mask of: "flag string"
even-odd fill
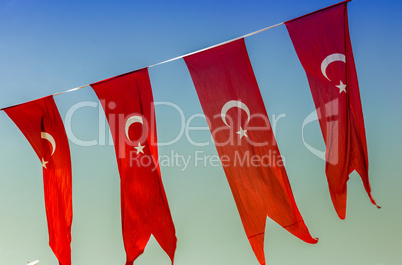
[[[154,64],[148,67],[149,68],[160,65],[166,63],[174,61],[185,57],[188,56],[201,52],[229,43],[237,40],[251,36],[262,32],[276,27],[284,24],[286,22],[282,22],[277,24],[276,24],[250,33],[244,35],[227,41],[222,42],[218,44],[213,45],[199,50],[182,55],[159,63]]]
[[[233,39],[216,44],[199,50],[192,52],[179,56],[154,64],[147,67],[148,68],[154,67],[160,65],[180,59],[185,57],[191,55],[211,49],[231,42],[244,38],[257,34],[262,32],[276,27],[284,24],[284,22],[282,22],[277,24],[261,29],[244,35]],[[75,88],[60,92],[51,95],[54,96],[60,95],[62,94],[75,91],[86,87],[91,86],[88,84],[86,85],[80,86]]]
[[[233,39],[216,44],[199,50],[192,52],[179,56],[154,64],[147,67],[147,68],[151,68],[157,66],[170,62],[183,58],[187,56],[191,55],[211,49],[231,42],[244,38],[257,34],[262,32],[276,27],[284,24],[286,22],[282,22],[277,24],[261,29],[244,35]],[[85,85],[81,86],[58,93],[52,94],[52,96],[55,96],[74,91],[90,86],[88,83],[87,85]]]
[[[262,32],[276,27],[284,24],[284,22],[283,22],[276,24],[250,33],[249,33],[239,37],[210,46],[196,51],[192,52],[176,57],[167,60],[151,65],[145,68],[150,68],[180,59],[185,57],[191,55],[204,51],[223,45],[234,41],[254,35]],[[55,96],[79,90],[83,88],[91,86],[89,85],[91,84],[87,84],[64,91],[52,94],[50,95]],[[12,105],[14,106],[5,107],[1,108],[0,111],[1,111],[8,108],[16,106],[17,105]],[[24,103],[19,103],[21,104],[16,104],[19,105]]]
[[[249,37],[265,31],[282,25],[286,22],[282,22],[250,33],[249,33],[233,39],[216,44],[196,51],[192,52],[176,57],[167,60],[151,65],[145,68],[150,68],[170,62],[201,52],[229,43],[233,42],[240,39]],[[55,96],[60,95],[66,93],[76,91],[86,87],[90,87],[90,84],[87,84],[64,91],[52,94],[50,95]],[[4,109],[16,106],[17,105],[11,105],[13,106],[5,107],[1,108],[0,111],[4,110]],[[332,7],[333,6],[330,6],[325,8],[312,12],[313,13]],[[342,2],[348,2],[352,0],[350,0],[346,0]],[[290,21],[301,17],[299,17],[289,20]],[[16,104],[18,105],[26,103],[25,101],[24,103]],[[339,2],[338,4],[334,4],[336,5],[340,4]],[[302,17],[306,15],[301,16]]]

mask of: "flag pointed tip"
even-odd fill
[[[169,255],[169,257],[171,261],[171,265],[174,265],[174,253],[173,256]]]
[[[310,238],[309,240],[302,240],[305,242],[311,244],[316,244],[318,242],[319,238],[315,238],[311,237]]]
[[[340,205],[336,203],[338,201],[333,201],[333,203],[336,213],[341,220],[345,220],[346,216],[346,202],[345,205]]]
[[[341,220],[345,220],[346,216],[346,209],[341,209],[335,208],[336,212],[338,216]]]
[[[346,216],[341,214],[338,214],[338,216],[341,220],[345,220]]]
[[[370,200],[372,203],[373,204],[379,209],[381,209],[381,206],[377,205],[377,204],[373,198],[371,194],[371,193],[372,192],[368,193]]]

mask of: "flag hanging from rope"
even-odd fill
[[[264,234],[267,215],[276,222],[297,237],[308,243],[316,243],[318,239],[312,238],[297,208],[281,156],[279,152],[251,65],[243,38],[236,41],[201,52],[184,58],[189,70],[205,115],[240,215],[247,237],[260,264],[265,264],[264,249]]]
[[[63,123],[52,95],[44,98],[36,100],[12,107],[4,109],[6,113],[13,121],[21,131],[30,143],[42,164],[46,215],[49,235],[49,244],[54,253],[59,261],[60,265],[71,265],[71,246],[72,202],[72,179],[71,160],[69,146]]]
[[[368,175],[368,157],[363,115],[356,71],[349,34],[347,12],[347,1],[346,1],[324,9],[298,18],[285,23],[299,59],[306,73],[317,112],[319,122],[326,146],[326,173],[332,202],[339,217],[344,220],[346,213],[347,183],[350,173],[356,170],[361,177],[365,188],[373,204],[376,204],[371,195],[371,190]]]
[[[126,265],[132,265],[134,260],[142,253],[149,239],[152,234],[173,262],[176,244],[175,230],[161,178],[158,157],[155,116],[152,91],[147,68],[136,71],[91,84],[101,103],[106,115],[115,145],[115,151],[120,175],[121,191],[121,207],[123,239],[127,257]]]

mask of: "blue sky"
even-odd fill
[[[276,133],[279,148],[286,161],[286,168],[298,206],[312,235],[321,238],[317,245],[305,244],[268,219],[265,244],[267,264],[386,265],[401,265],[402,231],[400,227],[402,220],[401,167],[400,158],[402,125],[401,121],[402,79],[400,62],[402,58],[401,1],[354,0],[348,4],[350,32],[360,86],[368,144],[371,183],[374,197],[383,208],[379,211],[371,204],[356,173],[352,174],[348,186],[348,208],[345,222],[338,219],[331,203],[324,173],[324,163],[305,148],[301,136],[302,121],[315,109],[306,78],[284,26],[247,38],[246,45],[271,123],[281,114],[286,116],[278,121]],[[13,105],[141,68],[275,24],[336,3],[328,0],[294,1],[131,1],[2,1],[0,8],[0,107]],[[185,169],[180,165],[162,167],[162,175],[177,232],[178,242],[175,265],[217,264],[222,265],[258,264],[248,243],[222,168],[218,166],[192,164]],[[41,164],[26,140],[9,118],[0,112],[0,264],[19,265],[39,258],[41,265],[56,264],[56,259],[49,248],[43,197]],[[100,144],[83,147],[70,141],[73,169],[73,204],[74,208],[72,258],[74,264],[124,264],[125,256],[121,235],[118,173],[113,146]],[[189,74],[182,59],[149,69],[156,102],[171,102],[182,109],[185,121],[202,111]],[[99,135],[108,135],[108,130],[102,128],[102,116],[96,96],[90,87],[55,97],[63,120],[75,104],[88,101],[96,107],[83,107],[72,116],[71,129],[76,137],[83,140],[100,140]],[[173,152],[194,157],[195,152],[213,156],[216,152],[208,131],[192,132],[191,139],[201,142],[210,141],[205,147],[193,146],[184,135],[177,143],[160,147],[160,154],[168,156]],[[176,137],[180,130],[180,116],[172,107],[160,105],[156,110],[159,141],[166,142]],[[152,238],[136,265],[169,264],[169,259]],[[324,146],[319,126],[317,122],[305,129],[306,141],[322,150]],[[192,120],[191,126],[207,126],[203,118]]]

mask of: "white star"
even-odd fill
[[[43,167],[46,169],[47,169],[46,165],[48,162],[49,161],[45,161],[43,157],[42,159],[42,163],[41,161]]]
[[[144,154],[143,148],[144,150],[145,144],[143,147],[140,142],[139,144],[138,142],[138,146],[137,147],[133,147],[137,150],[137,154],[142,153]]]
[[[240,139],[244,136],[248,137],[247,133],[246,135],[247,131],[248,130],[243,130],[243,129],[240,125],[240,130],[237,132],[236,133],[240,135]]]
[[[346,85],[342,83],[344,82],[340,81],[340,84],[335,86],[338,87],[340,89],[339,93],[345,92],[346,94]]]

